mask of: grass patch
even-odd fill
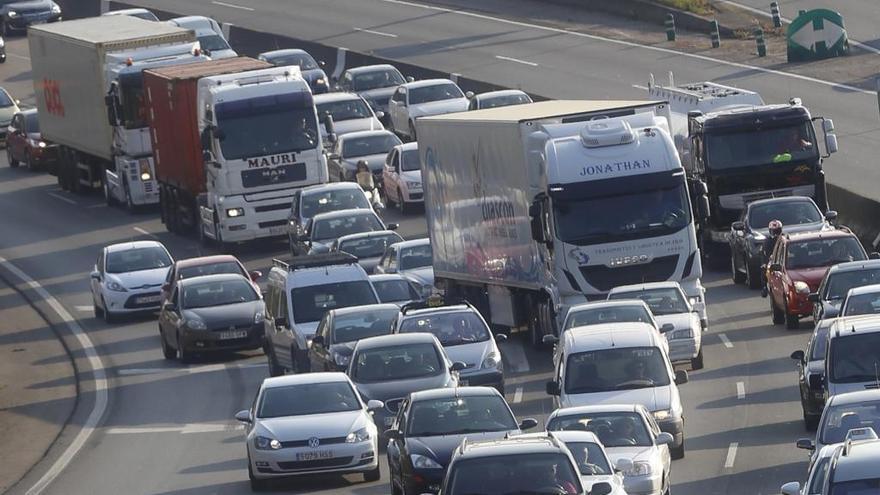
[[[654,0],[658,3],[662,4],[682,10],[700,14],[707,14],[711,13],[711,9],[708,0]]]

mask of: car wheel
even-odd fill
[[[177,340],[178,349],[176,354],[182,364],[190,364],[193,360],[193,356],[191,351],[187,350],[185,346],[181,344],[179,333],[178,332],[176,342]]]
[[[704,356],[702,346],[700,350],[696,357],[691,359],[691,366],[693,370],[699,370],[703,369],[704,365]]]
[[[103,318],[103,309],[93,300],[93,307],[94,317],[97,318]]]
[[[417,141],[417,138],[416,129],[413,121],[409,121],[409,135],[410,141]]]
[[[784,306],[785,308],[784,320],[786,329],[791,330],[795,330],[799,328],[800,322],[799,316],[796,314],[791,314],[788,310],[788,304],[786,299]]]
[[[671,447],[670,450],[671,458],[676,460],[681,459],[685,457],[685,444],[683,439],[681,446],[675,447]]]
[[[772,294],[770,294],[768,298],[770,302],[770,305],[772,314],[772,318],[773,324],[777,324],[776,325],[784,323],[785,319],[785,312],[777,308],[775,303],[774,303]]]
[[[731,253],[731,269],[732,279],[735,284],[741,284],[746,281],[747,275],[739,271],[737,267],[736,260],[735,252],[733,250]]]
[[[32,172],[36,172],[37,168],[35,163],[30,152],[26,152],[25,154],[24,161],[25,164],[27,169]]]
[[[248,472],[251,490],[255,492],[260,492],[268,490],[270,487],[270,480],[264,479],[260,479],[256,478],[252,470],[250,458],[248,456]]]
[[[389,481],[391,490],[390,491],[391,495],[403,495],[403,491],[394,483],[393,474],[391,474],[390,477]]]
[[[819,422],[821,417],[817,415],[809,415],[804,411],[803,415],[805,428],[808,431],[815,431],[818,427]]]
[[[270,376],[275,377],[280,376],[284,374],[284,370],[278,363],[272,347],[266,343],[264,351],[267,357],[269,372]]]
[[[372,470],[368,471],[364,473],[364,480],[367,482],[372,482],[379,481],[381,477],[381,470],[380,465],[377,464],[376,468]]]
[[[398,186],[397,191],[397,205],[399,210],[402,215],[409,213],[409,209],[405,202],[403,198],[402,192]]]
[[[109,309],[104,299],[102,298],[103,317],[106,324],[111,324],[116,321],[116,317]]]
[[[751,263],[747,257],[745,261],[746,273],[746,283],[749,289],[755,290],[761,288],[761,279],[760,266],[754,266],[754,263]]]
[[[7,160],[10,168],[17,168],[19,165],[19,161],[15,160],[13,156],[8,141],[6,146]]]
[[[172,360],[176,358],[176,351],[168,342],[162,329],[160,324],[159,331],[164,359],[168,360]]]

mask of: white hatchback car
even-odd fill
[[[386,201],[389,205],[395,203],[402,214],[406,214],[412,205],[423,204],[424,198],[423,185],[417,141],[395,146],[386,157],[383,173],[383,184]]]
[[[118,315],[159,310],[162,301],[161,288],[174,261],[164,245],[156,241],[136,241],[111,245],[104,247],[98,257],[90,277],[94,312],[96,317],[103,317],[107,323],[111,323]]]
[[[314,101],[319,121],[322,125],[319,126],[325,146],[331,146],[332,140],[327,138],[331,132],[337,137],[356,131],[364,131],[385,130],[380,120],[385,114],[376,114],[366,101],[355,93],[327,93],[314,96]],[[326,119],[328,115],[332,118],[332,130],[327,128]]]
[[[186,29],[190,29],[194,31],[199,42],[201,49],[214,60],[226,58],[233,58],[239,55],[232,49],[227,41],[219,24],[216,20],[203,16],[187,16],[170,19],[166,23]]]
[[[382,408],[384,403],[374,400],[364,404],[350,380],[343,372],[321,372],[285,376],[264,379],[251,409],[238,412],[234,418],[245,424],[248,472],[252,490],[258,491],[266,488],[271,479],[314,473],[363,473],[366,481],[377,481],[381,478],[378,460],[378,433],[370,412]]]
[[[468,111],[469,99],[455,83],[447,79],[430,79],[403,84],[399,86],[392,96],[389,103],[390,123],[391,130],[413,141],[417,140],[415,121],[421,117]]]

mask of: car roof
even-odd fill
[[[178,280],[177,283],[180,287],[185,287],[204,283],[217,282],[236,280],[241,280],[248,281],[242,274],[212,274],[210,275],[205,275]]]
[[[145,8],[128,8],[126,9],[122,9],[110,11],[106,12],[102,14],[103,16],[124,15],[128,16],[128,15],[149,13],[152,14],[152,12]]]
[[[379,130],[371,130],[355,131],[343,134],[344,135],[339,136],[339,140],[346,141],[361,138],[379,136],[397,136],[390,131],[383,129]]]
[[[380,303],[374,304],[352,306],[331,310],[335,316],[341,316],[365,312],[389,310],[399,311],[399,307],[395,304],[387,303]]]
[[[351,182],[329,182],[331,183],[319,184],[305,187],[301,191],[301,196],[306,196],[315,193],[334,190],[341,190],[360,189],[360,187],[357,183]]]
[[[319,94],[314,96],[313,100],[316,105],[323,103],[339,101],[358,100],[363,100],[358,94],[346,92],[332,92],[328,93]]]
[[[657,347],[658,343],[655,328],[646,323],[636,322],[614,322],[571,328],[564,333],[564,346],[569,353],[616,348],[639,347]]]
[[[464,387],[459,387],[441,388],[418,391],[410,394],[410,398],[412,402],[437,399],[460,397],[491,396],[496,396],[501,397],[501,394],[495,389],[491,387],[473,386],[468,386]]]
[[[401,85],[401,86],[408,89],[414,89],[418,88],[431,86],[445,84],[455,84],[454,82],[448,79],[440,78],[435,79],[428,79],[410,82]]]
[[[833,483],[876,478],[878,466],[880,462],[880,440],[867,440],[865,441],[855,441],[839,446],[832,461],[834,465],[832,479]]]
[[[574,442],[586,442],[598,444],[604,447],[604,446],[594,432],[577,430],[561,430],[559,431],[553,431],[552,435],[558,439],[565,443]],[[528,435],[541,435],[542,433],[536,433],[525,434]]]
[[[271,57],[278,56],[299,54],[303,54],[311,56],[308,52],[302,49],[290,48],[285,49],[281,49],[263,52],[257,56]]]
[[[224,262],[230,262],[241,263],[235,256],[224,254],[217,254],[219,255],[214,255],[190,258],[188,258],[181,260],[177,260],[175,263],[178,268],[182,268],[196,266],[201,266]]]
[[[362,66],[346,69],[346,72],[353,74],[361,74],[363,73],[381,70],[388,70],[390,69],[397,70],[397,68],[390,64],[376,64],[372,65]]]
[[[522,95],[528,95],[523,91],[515,89],[509,89],[505,90],[492,91],[476,94],[475,98],[479,99],[483,99],[499,97],[507,96]]]
[[[569,313],[585,310],[627,306],[638,306],[649,309],[647,305],[642,299],[626,299],[604,300],[593,301],[585,303],[581,303],[574,305],[569,308]]]
[[[432,314],[453,313],[466,312],[479,314],[475,308],[464,304],[456,304],[452,305],[432,307],[408,310],[405,314],[401,312],[401,317],[405,318],[429,315]]]
[[[556,453],[567,454],[567,449],[561,442],[549,435],[531,434],[533,435],[517,435],[499,439],[468,442],[463,442],[458,454],[458,458],[476,458],[527,454]]]
[[[409,240],[406,240],[393,244],[399,248],[407,248],[426,245],[430,245],[430,239],[426,237],[422,238]]]
[[[874,284],[870,285],[862,286],[852,288],[849,290],[846,297],[850,297],[856,295],[868,294],[872,293],[876,293],[880,292],[880,284]]]
[[[828,401],[829,405],[849,405],[864,402],[880,400],[880,389],[867,389],[865,390],[861,390],[833,395]]]
[[[348,377],[343,372],[315,372],[311,373],[282,375],[278,377],[270,377],[263,380],[263,389],[269,388],[282,387],[291,385],[315,383],[326,383],[341,382],[350,383]]]
[[[404,281],[409,283],[408,279],[402,275],[397,273],[390,274],[387,273],[383,274],[372,274],[368,276],[371,281]]]
[[[414,141],[410,142],[404,143],[394,146],[396,148],[401,151],[418,150],[418,142]]]
[[[357,344],[356,350],[364,350],[389,347],[400,345],[423,343],[428,343],[433,344],[438,341],[432,333],[413,333],[393,334],[371,337],[359,340]]]
[[[782,234],[791,242],[796,242],[814,240],[840,238],[847,237],[851,237],[855,238],[855,236],[850,230],[836,229],[835,230],[823,231],[811,231]]]
[[[400,236],[395,231],[387,230],[376,230],[378,231],[361,232],[342,236],[338,238],[338,242],[340,243],[351,240],[367,238],[376,237],[380,237],[390,235],[395,235]]]
[[[160,247],[164,249],[164,245],[158,241],[146,240],[139,241],[133,241],[122,243],[112,244],[105,247],[108,253],[111,252],[117,252],[150,247]]]
[[[563,408],[559,408],[552,412],[548,418],[562,417],[595,413],[631,412],[639,412],[638,405],[634,404],[596,404]]]
[[[868,260],[862,260],[839,263],[830,267],[829,273],[855,271],[865,269],[880,268],[880,259],[870,259]]]
[[[655,282],[638,284],[624,285],[615,287],[611,289],[610,293],[630,292],[664,288],[676,288],[680,289],[681,287],[679,283],[674,281],[663,281],[659,282]]]
[[[355,216],[376,216],[372,209],[364,208],[353,208],[349,209],[337,210],[317,214],[313,216],[313,224],[321,220]]]
[[[790,196],[788,197],[770,198],[753,201],[748,203],[747,208],[750,209],[757,206],[772,204],[795,203],[808,202],[815,206],[815,202],[810,198],[806,196]]]
[[[835,320],[829,333],[830,338],[844,337],[851,334],[858,334],[880,332],[880,315],[868,314],[870,315],[857,315],[845,317],[840,317]]]

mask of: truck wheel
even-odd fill
[[[19,161],[15,160],[13,156],[10,148],[8,142],[7,144],[6,150],[7,156],[7,160],[10,168],[17,168],[19,165]]]
[[[126,204],[126,209],[131,213],[135,212],[136,208],[133,202],[130,191],[127,179],[123,183],[124,192]]]
[[[180,232],[179,217],[179,210],[178,199],[176,191],[171,190],[168,195],[169,199],[168,204],[168,221],[166,225],[169,231],[176,234]]]
[[[159,200],[160,216],[161,222],[165,225],[167,230],[167,193],[165,188],[162,184],[159,187]]]
[[[78,165],[78,160],[75,152],[70,150],[68,151],[69,181],[69,185],[71,193],[79,194],[81,193],[80,172]]]
[[[732,278],[734,284],[742,284],[746,280],[746,275],[738,270],[736,262],[734,253],[732,251],[730,259],[731,261],[730,266]]]

